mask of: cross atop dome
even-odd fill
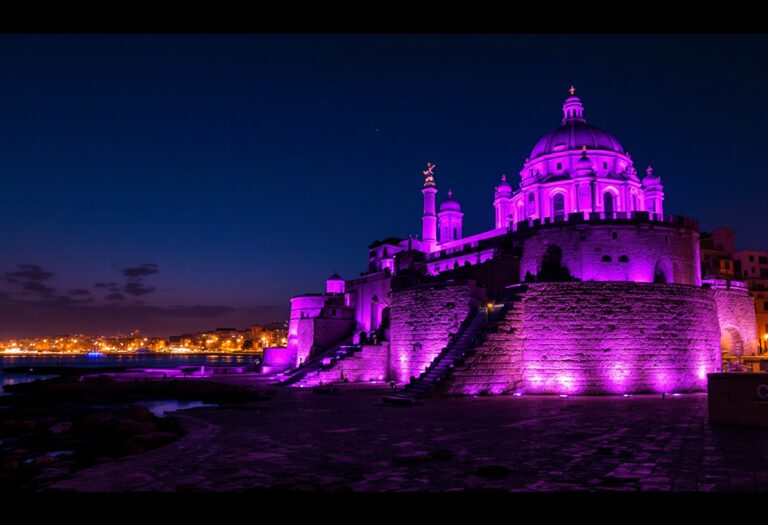
[[[572,85],[569,90],[570,96],[565,102],[563,106],[563,119],[562,124],[564,125],[568,123],[576,121],[585,123],[586,121],[583,116],[584,108],[579,98],[575,96],[575,89]]]

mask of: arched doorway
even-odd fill
[[[722,353],[727,355],[742,356],[744,348],[743,339],[740,332],[737,328],[731,326],[722,330],[720,344]]]
[[[661,259],[655,264],[654,275],[653,283],[668,284],[673,282],[672,264],[666,259]]]
[[[378,296],[374,294],[371,300],[370,311],[370,321],[369,330],[376,330],[379,326],[379,316],[380,312]]]
[[[390,307],[385,304],[384,303],[381,313],[381,327],[383,328],[387,328],[389,327],[390,319]]]
[[[552,207],[553,219],[562,218],[565,214],[565,197],[563,193],[556,193],[552,198]]]
[[[563,265],[562,261],[563,257],[562,249],[558,245],[550,244],[542,256],[541,263],[537,276],[539,281],[550,282],[554,282],[569,281],[571,276],[567,266]]]
[[[607,190],[603,195],[603,207],[606,217],[612,216],[615,208],[614,197],[612,193]]]

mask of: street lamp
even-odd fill
[[[488,322],[489,318],[490,312],[493,307],[494,306],[492,302],[488,302],[486,306],[486,322]]]

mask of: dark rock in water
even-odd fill
[[[117,437],[128,437],[155,431],[157,426],[152,422],[142,422],[121,418],[116,420],[114,426],[112,429],[113,434]]]
[[[153,432],[149,432],[139,435],[133,437],[131,441],[146,449],[159,447],[171,442],[177,438],[177,435],[168,432],[154,431]]]
[[[122,442],[119,448],[119,455],[130,455],[139,454],[145,452],[145,448],[143,447],[133,439],[129,439]]]
[[[178,417],[166,416],[158,421],[157,426],[159,431],[169,432],[178,435],[182,435],[186,433],[181,421]]]
[[[483,465],[477,468],[477,475],[484,477],[491,478],[501,478],[506,476],[512,471],[509,467],[502,465]]]
[[[139,405],[132,405],[127,407],[113,410],[112,413],[118,417],[130,419],[138,421],[154,421],[155,417],[154,415],[147,407]]]
[[[151,421],[138,421],[131,419],[118,417],[112,413],[96,413],[85,417],[76,427],[78,435],[89,436],[96,438],[105,438],[109,437],[118,438],[125,438],[144,433],[155,431],[156,427],[155,423]]]
[[[69,432],[73,426],[72,423],[66,422],[60,422],[51,426],[48,430],[53,434],[63,434]]]
[[[45,465],[51,463],[53,463],[57,461],[55,457],[46,455],[43,455],[38,457],[34,459],[33,464],[36,465]]]

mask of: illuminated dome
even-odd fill
[[[452,189],[448,191],[448,199],[442,202],[439,209],[440,212],[445,211],[461,211],[461,208],[459,202],[453,199]]]
[[[542,156],[563,151],[576,150],[582,150],[585,146],[589,150],[601,150],[627,154],[617,139],[602,129],[587,123],[584,117],[584,108],[579,98],[572,95],[564,102],[563,111],[564,116],[560,126],[542,137],[536,144],[530,154],[529,159],[532,160]]]
[[[496,197],[511,197],[513,190],[511,186],[507,181],[506,175],[502,175],[502,182],[496,188],[496,194],[495,192]]]

